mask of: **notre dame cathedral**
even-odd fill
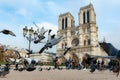
[[[96,24],[96,14],[93,6],[91,3],[88,5],[80,8],[78,15],[78,19],[79,25],[77,26],[75,26],[75,22],[74,18],[70,12],[69,12],[62,14],[59,15],[58,24],[58,30],[57,34],[64,37],[61,42],[57,44],[57,54],[62,54],[64,52],[65,46],[67,46],[71,47],[71,50],[69,52],[73,53],[73,52],[77,54],[79,56],[81,56],[81,54],[88,53],[88,54],[97,55],[101,55],[101,52],[99,47],[98,34],[98,28]]]

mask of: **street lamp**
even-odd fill
[[[32,26],[29,30],[26,25],[24,29],[23,27],[23,35],[29,42],[29,48],[28,49],[29,51],[28,56],[30,54],[31,50],[30,51],[31,42],[34,40],[36,40],[38,34],[37,31],[33,30],[33,28]],[[31,36],[35,35],[34,36],[34,37]]]

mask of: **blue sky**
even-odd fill
[[[13,47],[24,48],[28,48],[28,42],[27,40],[23,38],[22,31],[22,30],[24,26],[28,26],[30,28],[31,26],[35,28],[33,29],[36,29],[32,22],[36,22],[36,24],[40,27],[45,26],[45,28],[51,28],[53,29],[53,33],[57,31],[58,21],[58,16],[63,13],[68,12],[69,12],[74,16],[75,20],[75,24],[78,25],[78,13],[80,8],[84,6],[89,4],[90,2],[93,4],[96,14],[97,24],[99,33],[99,41],[102,41],[104,36],[106,39],[106,41],[112,43],[116,48],[120,49],[120,36],[119,38],[120,30],[120,15],[119,17],[120,11],[120,0],[0,0],[0,30],[4,29],[8,29],[13,31],[17,36],[15,37],[9,36],[2,34],[0,34],[0,43],[7,45],[11,45]],[[33,42],[31,48],[35,51],[39,51],[42,45],[44,44],[38,44],[34,45]],[[51,48],[50,51],[55,51],[55,46],[52,50]]]

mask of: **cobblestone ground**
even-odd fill
[[[89,70],[69,70],[63,69],[65,70],[51,70],[49,71],[45,70],[41,71],[37,70],[31,72],[23,71],[22,72],[11,70],[9,74],[5,76],[7,77],[3,78],[0,78],[0,80],[120,80],[120,74],[117,78],[116,75],[112,72],[107,71],[109,70],[103,71],[95,71],[94,73],[90,73]]]

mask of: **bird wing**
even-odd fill
[[[41,53],[47,48],[45,47],[41,48],[42,49],[38,52]]]
[[[9,34],[16,37],[16,35],[11,31],[10,30]]]
[[[108,59],[114,60],[118,60],[120,59],[116,56],[101,56],[93,55],[89,55],[95,58]]]
[[[66,48],[65,52],[63,54],[65,55],[71,48],[72,47],[67,47],[69,48]]]

